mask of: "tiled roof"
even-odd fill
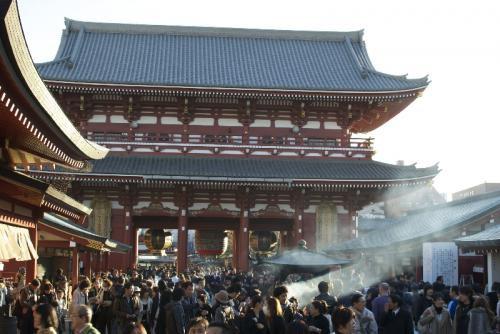
[[[101,159],[108,153],[107,149],[84,138],[75,127],[61,108],[38,74],[29,52],[19,17],[17,6],[17,1],[4,1],[0,13],[0,66],[1,70],[0,85],[0,94],[2,102],[0,113],[0,132],[3,138],[8,138],[9,144],[9,149],[14,149],[16,153],[10,155],[9,160],[14,160],[14,156],[21,155],[23,160],[26,156],[32,155],[37,159],[46,160],[73,168],[82,168],[86,160]],[[12,123],[15,118],[18,122]]]
[[[488,246],[500,246],[500,224],[497,224],[481,232],[471,235],[460,238],[455,240],[458,245],[468,247],[466,246],[472,247],[477,246],[475,247]]]
[[[282,159],[264,158],[198,157],[174,155],[152,156],[111,156],[93,163],[92,174],[107,174],[133,176],[135,175],[154,178],[159,177],[175,179],[201,179],[208,178],[224,180],[226,179],[283,181],[308,180],[366,181],[411,180],[431,178],[439,172],[437,166],[425,168],[417,168],[413,166],[401,166],[366,160],[305,159],[294,158]]]
[[[52,214],[44,213],[42,223],[46,225],[63,231],[70,234],[78,236],[85,239],[94,241],[99,242],[114,251],[124,252],[129,250],[131,246],[122,243],[114,240],[109,239],[103,236],[98,235],[79,225],[73,223],[61,217],[58,217]]]
[[[426,209],[413,212],[397,220],[398,221],[393,227],[374,231],[362,237],[340,243],[329,248],[328,252],[343,251],[353,251],[367,249],[365,250],[387,247],[394,247],[415,240],[421,240],[430,239],[436,234],[465,225],[490,214],[495,211],[500,210],[500,192],[468,198],[463,200],[455,201],[440,205],[436,205]]]
[[[58,53],[52,62],[38,64],[38,72],[46,80],[77,82],[161,86],[287,90],[324,91],[385,92],[412,90],[427,87],[428,78],[408,79],[404,76],[394,76],[376,71],[370,61],[362,37],[362,31],[352,32],[323,32],[192,27],[158,26],[81,22],[67,19]]]
[[[359,217],[358,220],[358,230],[361,231],[371,231],[381,229],[391,228],[393,225],[398,223],[398,221],[397,220],[385,218],[386,219],[380,218],[373,218]]]

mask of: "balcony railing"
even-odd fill
[[[215,149],[219,150],[228,149],[240,149],[246,153],[259,149],[263,150],[298,151],[302,154],[309,152],[322,152],[322,155],[329,155],[335,152],[342,152],[348,156],[355,156],[358,152],[370,157],[373,153],[373,138],[351,138],[348,140],[343,140],[339,138],[319,138],[315,137],[305,138],[301,138],[277,136],[250,136],[247,143],[243,143],[243,137],[239,135],[222,135],[200,134],[191,134],[185,137],[181,134],[153,133],[99,132],[90,132],[86,135],[88,139],[109,147],[125,147],[129,150],[138,147],[154,147],[154,151],[160,151],[164,148],[182,148],[183,152],[194,149]]]

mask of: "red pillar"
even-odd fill
[[[291,245],[292,248],[297,246],[299,241],[303,239],[303,229],[302,218],[302,214],[296,211],[295,216],[294,214],[293,230],[293,234],[294,238],[293,239],[293,245]]]
[[[139,240],[138,235],[138,230],[132,226],[131,231],[131,238],[132,246],[130,263],[132,268],[136,268],[137,267],[138,257],[138,244]]]
[[[95,255],[96,261],[95,259],[96,264],[95,267],[95,271],[98,275],[101,272],[102,268],[102,252],[100,252]]]
[[[36,279],[37,271],[37,259],[33,259],[29,261],[27,261],[26,276],[26,284],[30,283],[35,277]],[[36,224],[34,228],[28,228],[31,241],[35,249],[38,249],[38,234],[37,227]]]
[[[187,270],[187,234],[188,230],[187,223],[187,209],[181,209],[180,214],[178,218],[178,230],[177,253],[177,273],[181,273]]]
[[[232,239],[233,237],[232,244],[232,268],[239,268],[238,260],[239,260],[238,254],[239,250],[238,246],[239,234],[239,228],[233,231]]]
[[[282,252],[287,249],[287,239],[288,231],[280,231],[280,252]]]
[[[303,222],[304,200],[304,190],[294,192],[293,197],[293,205],[295,212],[294,211],[293,232],[292,230],[293,238],[293,244],[288,246],[292,248],[296,247],[298,244],[298,242],[304,238],[303,233]]]
[[[243,210],[240,217],[240,222],[238,232],[238,250],[237,254],[238,260],[238,265],[237,269],[240,271],[248,271],[249,263],[248,259],[249,257],[249,245],[248,214],[248,210]]]
[[[89,278],[91,278],[92,271],[91,267],[92,261],[92,254],[90,250],[86,249],[84,255],[83,259],[84,271],[84,275],[88,277]]]
[[[79,272],[79,252],[77,247],[72,248],[71,269],[71,283],[73,287],[78,284]]]
[[[132,222],[132,206],[128,205],[124,207],[124,224],[125,228],[124,239],[124,243],[130,245],[132,240],[131,239],[131,232],[129,232],[133,229]],[[122,257],[123,259],[122,269],[126,269],[126,268],[130,267],[130,259],[131,255],[129,253],[129,257],[125,256]],[[129,251],[132,252],[132,250]]]
[[[103,270],[106,271],[109,269],[109,252],[106,252],[104,255],[104,265]]]

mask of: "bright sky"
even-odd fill
[[[496,99],[500,94],[500,1],[490,0],[462,1],[421,0],[417,1],[385,0],[351,0],[347,1],[315,0],[300,1],[254,0],[250,1],[222,0],[183,0],[175,1],[155,0],[129,1],[107,0],[18,0],[24,30],[34,62],[50,61],[55,56],[64,24],[64,17],[80,20],[107,22],[277,29],[342,31],[365,29],[365,38],[371,59],[378,70],[392,74],[409,74],[409,78],[429,75],[432,82],[424,94],[398,116],[373,133],[377,152],[375,160],[393,163],[400,159],[423,167],[439,162],[442,172],[436,179],[435,185],[440,192],[449,193],[484,182],[500,182],[499,151],[500,108]]]

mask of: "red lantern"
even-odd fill
[[[256,231],[251,233],[250,238],[250,247],[253,252],[260,255],[270,255],[277,251],[278,243],[277,237],[275,232],[269,231]]]
[[[203,231],[195,230],[195,248],[197,253],[201,256],[217,256],[222,254],[226,251],[228,244],[228,239],[226,233],[223,231]]]
[[[144,235],[144,242],[149,251],[158,251],[166,249],[172,246],[172,234],[168,230],[162,229],[148,229]]]

